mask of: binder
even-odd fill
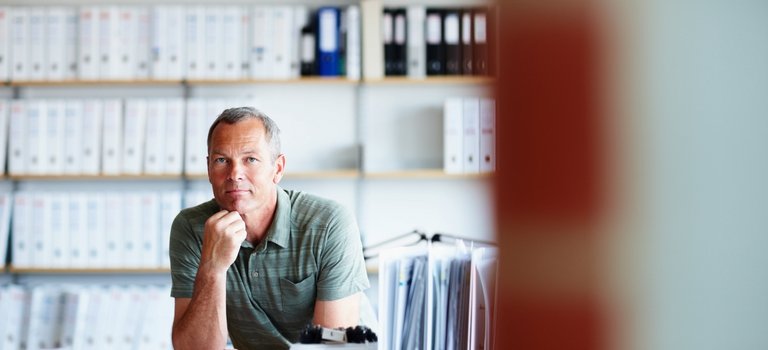
[[[27,157],[25,166],[29,174],[39,175],[47,173],[47,129],[47,106],[44,100],[27,100],[26,109],[27,123],[26,144],[27,148],[26,153]]]
[[[222,23],[221,14],[218,8],[214,6],[205,6],[204,34],[205,46],[205,52],[204,56],[205,60],[204,72],[203,74],[206,79],[216,79],[220,77],[223,71],[221,63],[223,60],[223,46],[221,41],[222,31]]]
[[[159,252],[160,248],[158,238],[162,236],[159,231],[160,225],[160,209],[159,196],[151,192],[143,192],[139,194],[140,204],[140,218],[139,216],[140,227],[137,233],[141,241],[139,246],[137,247],[139,251],[137,265],[146,268],[160,267]]]
[[[316,33],[313,26],[310,24],[302,28],[301,32],[300,75],[303,76],[312,76],[316,74],[316,41]]]
[[[115,49],[112,55],[114,61],[113,64],[114,70],[111,75],[114,79],[129,80],[136,78],[137,68],[137,54],[139,37],[138,36],[139,29],[138,16],[138,8],[134,6],[118,6],[116,9],[117,13],[116,22],[117,27],[116,31],[116,37],[112,39],[118,44],[112,47]]]
[[[63,295],[64,303],[62,329],[61,339],[63,347],[73,349],[84,349],[86,345],[85,342],[85,337],[90,326],[87,322],[86,318],[89,306],[89,295],[88,290],[83,287],[72,287],[64,291]]]
[[[28,7],[14,7],[11,12],[10,35],[11,35],[10,50],[11,57],[10,64],[11,69],[10,74],[11,81],[24,81],[29,79],[29,57],[28,53],[30,42],[30,36],[29,11]]]
[[[487,36],[488,24],[487,18],[488,12],[486,8],[479,8],[474,11],[473,23],[474,35],[474,49],[473,53],[474,59],[474,73],[477,75],[489,75],[489,66],[488,55],[489,57]]]
[[[139,80],[148,80],[151,75],[151,61],[152,35],[151,28],[152,24],[151,11],[149,7],[143,6],[134,7],[137,30],[136,31],[136,44],[134,45],[135,55],[135,66],[133,69],[134,73],[133,78]]]
[[[44,53],[45,63],[42,74],[43,78],[50,81],[58,81],[63,80],[67,71],[67,48],[69,34],[67,32],[67,8],[63,7],[48,7],[45,13],[45,20],[43,21],[44,33],[44,38],[43,45],[47,52]]]
[[[141,174],[143,170],[145,138],[145,134],[147,121],[147,101],[144,99],[129,99],[125,101],[125,112],[122,129],[123,133],[123,140],[121,160],[121,173],[134,175]]]
[[[119,206],[121,210],[121,214],[108,214],[108,218],[111,215],[121,215],[123,224],[122,231],[119,236],[113,238],[117,246],[118,254],[122,254],[122,261],[116,263],[115,267],[123,267],[136,268],[144,266],[142,260],[141,247],[143,243],[143,220],[142,216],[145,212],[143,207],[144,203],[141,193],[133,192],[112,194],[122,202]],[[108,212],[113,211],[109,207]]]
[[[389,76],[396,75],[395,64],[395,54],[394,31],[394,10],[388,8],[384,8],[382,16],[382,39],[384,47],[384,75]]]
[[[302,74],[302,61],[303,33],[303,29],[308,26],[308,10],[306,6],[302,5],[296,5],[293,9],[293,19],[291,33],[291,78],[299,78]],[[309,61],[314,61],[314,41],[310,45],[312,57]]]
[[[250,59],[250,77],[253,79],[267,79],[271,77],[271,69],[273,69],[273,59],[274,55],[272,52],[274,46],[273,41],[274,33],[272,11],[272,7],[265,5],[257,5],[252,7],[251,18],[251,25],[252,25],[250,50],[251,54]]]
[[[169,38],[168,29],[168,19],[170,10],[168,6],[158,5],[152,6],[151,47],[151,78],[157,80],[169,80],[169,53],[168,42]]]
[[[164,153],[162,157],[164,164],[164,174],[181,175],[183,170],[184,148],[184,99],[180,98],[165,99],[165,132]]]
[[[166,13],[164,26],[166,26],[166,41],[167,55],[165,56],[167,73],[162,74],[163,79],[174,80],[182,80],[185,76],[184,67],[185,69],[185,41],[184,30],[185,16],[184,7],[177,5],[170,5],[165,8]]]
[[[241,45],[243,32],[242,23],[242,11],[240,7],[236,6],[223,6],[218,8],[221,16],[221,48],[223,53],[221,62],[222,70],[219,79],[235,80],[240,78],[242,73],[241,68],[242,60]]]
[[[52,174],[57,175],[63,173],[64,163],[65,138],[64,133],[66,125],[65,106],[64,100],[55,99],[46,101],[46,129],[44,133],[45,140],[46,156],[44,162],[46,163],[41,171],[42,174]]]
[[[394,48],[394,75],[401,76],[406,75],[407,71],[407,30],[406,9],[402,8],[398,8],[393,11],[394,17],[394,30],[393,34]]]
[[[63,80],[73,80],[77,78],[78,74],[78,35],[79,31],[78,24],[79,13],[75,7],[63,7],[65,21],[64,36],[65,43],[64,44],[64,73]]]
[[[484,172],[486,173],[495,171],[496,158],[495,145],[496,128],[495,119],[495,100],[487,98],[481,98],[479,107],[480,129],[480,172]]]
[[[361,15],[359,6],[355,5],[350,5],[346,10],[345,15],[345,19],[347,31],[346,42],[346,56],[345,60],[346,64],[345,68],[347,79],[356,81],[361,79],[362,62],[361,41]]]
[[[104,235],[104,240],[105,248],[101,254],[103,254],[102,267],[109,268],[129,267],[126,257],[130,257],[133,250],[133,238],[128,236],[135,233],[135,229],[132,228],[133,220],[128,208],[124,208],[124,199],[129,193],[124,194],[115,192],[107,192],[104,196],[104,222],[103,231],[98,234]]]
[[[187,175],[202,175],[207,173],[207,166],[206,162],[207,152],[207,146],[206,142],[207,134],[207,125],[208,119],[206,116],[206,101],[201,98],[192,98],[186,100],[186,122],[184,127],[186,132],[184,152],[184,173]]]
[[[106,267],[107,242],[106,238],[107,232],[105,206],[105,195],[101,193],[96,192],[86,194],[86,209],[87,217],[84,243],[87,249],[86,264],[91,268],[102,268]],[[113,227],[119,225],[110,225],[109,230],[111,231]]]
[[[372,80],[381,79],[384,75],[384,51],[382,37],[382,26],[381,15],[383,11],[381,0],[364,0],[360,3],[362,18],[362,38],[363,78],[366,80]]]
[[[458,174],[463,172],[463,114],[463,100],[460,98],[449,98],[444,102],[443,121],[444,129],[443,138],[444,142],[443,149],[443,155],[444,172],[451,174]]]
[[[28,157],[27,136],[27,129],[28,119],[26,116],[26,100],[9,100],[9,115],[8,144],[8,173],[11,175],[22,175],[27,173],[28,169],[26,162]]]
[[[82,174],[83,170],[83,140],[84,142],[83,132],[84,128],[83,123],[83,104],[81,100],[68,100],[64,102],[64,121],[63,144],[62,173],[72,175]]]
[[[145,137],[140,141],[144,144],[145,150],[143,158],[143,173],[156,175],[165,173],[165,166],[166,162],[165,155],[167,128],[166,126],[168,117],[166,110],[166,103],[165,99],[149,99],[144,101],[146,113]],[[129,110],[130,101],[126,101],[126,114]]]
[[[445,74],[445,50],[443,38],[443,22],[442,11],[434,8],[428,8],[426,11],[426,26],[425,30],[426,42],[427,75],[441,75]]]
[[[411,78],[424,78],[426,74],[425,30],[426,8],[420,5],[411,5],[406,9],[407,21],[407,60],[408,64],[407,69],[407,75]]]
[[[339,35],[339,9],[334,7],[322,7],[317,10],[317,74],[320,76],[337,76],[340,74],[339,69],[340,50]]]
[[[463,167],[464,173],[478,173],[480,170],[480,141],[479,130],[480,126],[479,115],[479,98],[465,98],[463,101],[463,126],[464,130],[463,137]]]
[[[0,174],[5,174],[6,154],[9,142],[9,134],[10,112],[10,101],[4,100],[0,100]]]
[[[73,268],[89,268],[87,256],[88,250],[87,225],[88,221],[87,202],[87,194],[82,192],[74,192],[69,194],[68,209],[69,254],[69,266]]]
[[[249,7],[242,7],[240,10],[240,24],[239,24],[241,33],[239,46],[240,50],[239,75],[240,79],[247,79],[250,75],[250,46],[252,33],[251,30],[252,23],[251,18],[251,13]]]
[[[29,225],[28,238],[30,243],[29,262],[28,266],[39,268],[49,268],[52,256],[51,251],[51,242],[50,232],[46,229],[50,221],[49,196],[38,193],[31,193],[31,202],[32,214],[28,217],[30,221]]]
[[[103,175],[119,175],[121,172],[123,144],[123,116],[122,101],[118,99],[107,99],[103,101],[102,128],[102,148],[101,152],[102,160],[101,162],[102,166],[101,171]]]
[[[291,67],[292,45],[293,33],[292,35],[294,17],[293,12],[294,8],[290,6],[273,6],[271,10],[273,32],[272,49],[272,57],[268,60],[272,61],[271,78],[276,79],[287,79],[291,78]]]
[[[204,79],[205,45],[204,37],[205,35],[205,8],[201,5],[190,5],[185,7],[185,28],[186,46],[185,67],[187,79]]]
[[[119,6],[100,6],[98,12],[98,19],[99,61],[98,59],[99,78],[103,80],[116,79],[120,79],[119,64],[119,58],[122,42],[120,35]]]
[[[4,310],[0,317],[0,324],[6,326],[0,329],[0,346],[3,349],[20,349],[25,340],[26,329],[25,314],[29,307],[29,298],[28,294],[24,288],[17,285],[9,284],[4,286],[0,287],[0,309]]]
[[[36,7],[28,7],[29,31],[28,53],[27,62],[28,69],[27,76],[27,80],[34,81],[41,81],[46,79],[47,54],[46,25],[47,18],[45,7],[34,6]]]
[[[181,191],[168,191],[160,193],[160,205],[160,215],[159,222],[160,232],[158,236],[160,240],[157,261],[160,261],[160,267],[166,268],[170,268],[169,252],[170,234],[172,223],[175,217],[181,209]]]
[[[69,230],[69,198],[66,193],[58,192],[59,193],[48,194],[46,200],[46,209],[49,215],[43,215],[46,220],[44,228],[45,232],[46,242],[49,246],[48,252],[50,252],[49,264],[44,267],[57,268],[68,268],[70,264],[70,235],[73,235]]]
[[[10,44],[12,40],[12,36],[10,32],[11,22],[11,8],[6,6],[0,6],[0,81],[6,81],[10,80],[10,63],[11,58],[10,51]]]
[[[97,175],[101,172],[102,147],[103,125],[102,115],[104,107],[102,101],[97,99],[87,99],[82,101],[82,145],[80,157],[81,159],[81,170],[82,174],[93,175]]]
[[[17,268],[24,268],[31,267],[32,263],[32,251],[33,247],[31,222],[34,220],[32,205],[32,196],[27,192],[17,192],[13,198],[12,229],[13,235],[11,235],[12,257],[12,265]],[[38,211],[35,215],[39,215]]]
[[[7,256],[9,239],[10,225],[11,212],[13,201],[13,197],[11,193],[0,193],[0,268],[5,266]]]
[[[460,17],[461,11],[453,8],[449,10],[445,10],[443,19],[444,23],[443,30],[444,34],[445,60],[445,75],[461,75],[462,60],[461,53],[462,48],[460,40],[461,33],[460,28],[461,19]]]
[[[91,5],[80,6],[79,14],[78,47],[78,77],[82,80],[95,80],[99,78],[99,59],[100,53],[99,26],[99,7]]]
[[[461,11],[461,73],[464,75],[470,75],[474,74],[473,49],[474,51],[473,36],[473,13],[471,9],[465,9]]]

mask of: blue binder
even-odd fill
[[[340,44],[339,30],[340,20],[340,10],[335,7],[320,7],[317,12],[317,67],[319,76],[339,76]]]

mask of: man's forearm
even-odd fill
[[[174,349],[223,349],[226,344],[227,335],[226,312],[226,272],[210,271],[201,266],[196,276],[194,294],[184,314],[174,323],[172,334]]]

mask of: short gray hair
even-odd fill
[[[213,132],[217,125],[221,123],[230,124],[234,124],[251,119],[257,119],[261,121],[265,129],[266,140],[269,144],[272,155],[272,161],[276,160],[281,153],[280,130],[275,121],[262,112],[253,107],[237,107],[227,109],[222,112],[211,125],[209,130],[207,140],[208,152],[210,155],[210,150]]]

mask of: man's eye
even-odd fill
[[[258,160],[256,158],[252,157],[248,157],[247,160],[247,162],[252,163],[256,163]]]
[[[222,164],[226,162],[225,158],[219,157],[220,158],[215,158],[214,161],[216,163]]]

